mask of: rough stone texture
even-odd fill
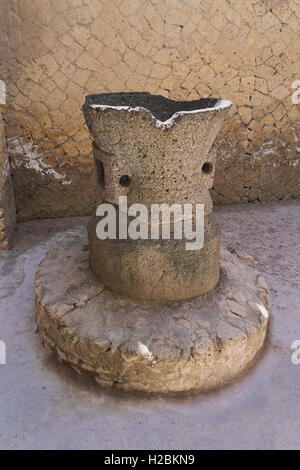
[[[10,168],[6,150],[6,145],[4,127],[4,123],[2,118],[1,109],[0,112],[0,250],[10,248],[15,225],[15,204],[10,172]]]
[[[206,390],[225,384],[234,378],[253,362],[264,342],[269,314],[268,288],[262,275],[230,252],[223,248],[221,260],[221,279],[216,289],[202,297],[176,303],[137,302],[111,293],[93,276],[89,268],[87,239],[85,229],[68,231],[52,245],[38,269],[35,282],[35,294],[37,317],[40,332],[45,342],[62,360],[71,364],[77,372],[89,371],[101,385],[128,390],[165,393]]]
[[[170,240],[127,240],[98,240],[95,227],[100,219],[93,218],[89,227],[90,253],[90,263],[92,270],[106,286],[119,293],[143,300],[162,300],[167,301],[185,299],[206,293],[218,283],[219,275],[220,227],[211,219],[212,202],[209,191],[213,184],[215,161],[215,151],[209,151],[231,106],[230,100],[207,99],[187,101],[173,101],[162,96],[146,93],[112,93],[87,96],[83,111],[89,129],[95,142],[93,147],[98,175],[99,190],[103,199],[115,205],[120,213],[128,211],[119,204],[119,197],[127,195],[127,205],[139,203],[144,205],[148,211],[146,224],[149,232],[155,225],[157,229],[163,224],[169,224],[171,217],[166,221],[152,220],[152,204],[179,204],[180,214],[174,215],[177,223],[182,223],[186,215],[181,212],[185,203],[191,204],[195,215],[195,203],[204,205],[204,218],[205,237],[203,249],[195,251],[187,251],[185,235],[178,241],[172,235]],[[169,230],[173,232],[173,228],[168,225]]]
[[[176,102],[163,97],[142,93],[122,93],[120,94],[104,94],[87,96],[83,110],[88,127],[96,144],[95,155],[97,166],[103,164],[104,174],[100,182],[104,200],[118,205],[120,196],[127,196],[128,204],[142,203],[150,210],[151,204],[172,204],[197,203],[205,205],[205,215],[209,215],[212,208],[212,201],[208,190],[212,186],[214,177],[215,153],[209,151],[231,106],[230,101],[210,99]],[[130,178],[129,186],[123,187],[120,183],[120,178],[125,175]],[[205,172],[205,165],[209,165],[209,173]]]
[[[74,0],[1,0],[1,52],[0,79],[7,80],[8,104],[6,115],[9,152],[14,168],[14,182],[19,219],[91,213],[97,199],[94,169],[88,136],[80,110],[87,93],[115,91],[147,91],[178,99],[196,99],[209,96],[220,96],[232,100],[234,104],[217,142],[218,161],[213,196],[216,203],[242,202],[300,196],[299,137],[299,105],[292,104],[293,82],[299,78],[300,0],[211,0]]]
[[[168,240],[98,240],[96,233],[97,218],[93,218],[88,232],[91,245],[90,262],[92,270],[106,286],[119,293],[143,300],[177,300],[189,298],[206,293],[218,283],[219,273],[220,228],[211,218],[212,202],[209,192],[214,179],[215,152],[209,152],[224,119],[231,106],[231,101],[211,99],[187,101],[173,101],[161,96],[147,93],[112,93],[87,96],[83,110],[88,127],[95,142],[93,147],[98,173],[99,188],[103,198],[117,207],[120,214],[128,211],[119,204],[119,197],[127,195],[127,205],[139,203],[144,205],[148,211],[146,224],[149,232],[154,225],[158,230],[161,225],[170,222],[170,218],[166,221],[152,220],[152,204],[179,204],[180,214],[174,215],[177,223],[182,223],[185,216],[181,210],[185,203],[193,204],[194,216],[196,203],[204,205],[204,219],[205,237],[203,249],[195,251],[186,250],[186,239],[176,240],[173,236]],[[126,185],[121,184],[125,177]]]
[[[166,300],[170,301],[191,298],[208,292],[216,285],[219,279],[220,243],[220,225],[210,216],[205,225],[204,244],[200,250],[186,250],[186,240],[176,240],[172,238],[168,240],[133,240],[129,238],[124,240],[100,240],[96,234],[96,228],[99,218],[94,216],[89,223],[90,266],[93,272],[105,286],[114,291],[132,298],[148,300]]]
[[[56,238],[71,228],[85,226],[88,220],[75,218],[71,219],[39,220],[19,224],[14,250],[0,252],[0,299],[1,339],[7,344],[7,366],[0,365],[1,392],[0,397],[0,449],[95,449],[116,450],[147,449],[151,450],[248,449],[298,449],[300,414],[299,400],[300,380],[300,367],[291,363],[292,342],[300,339],[299,321],[300,309],[300,251],[295,249],[299,244],[300,201],[282,201],[277,202],[214,207],[216,214],[222,224],[222,237],[227,246],[235,247],[238,252],[250,252],[255,260],[255,266],[267,280],[270,291],[272,313],[263,351],[254,366],[229,386],[208,393],[174,398],[156,395],[149,397],[102,388],[89,376],[76,374],[70,366],[58,362],[55,354],[42,347],[35,320],[33,283],[37,267]]]

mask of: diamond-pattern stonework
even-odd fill
[[[89,136],[80,110],[87,93],[118,91],[146,91],[185,100],[211,96],[229,99],[234,103],[216,143],[218,159],[213,194],[216,203],[242,202],[300,196],[299,141],[300,105],[292,103],[293,83],[299,78],[300,32],[300,0],[290,0],[164,0],[0,0],[1,16],[0,79],[6,80],[8,93],[5,115],[8,149],[13,169],[13,177],[19,219],[86,214],[91,213],[97,200],[96,179]]]

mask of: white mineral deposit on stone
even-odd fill
[[[138,112],[142,110],[146,111],[146,112],[150,113],[155,122],[156,127],[164,129],[172,127],[177,118],[184,115],[191,114],[205,113],[211,111],[225,109],[231,107],[232,103],[230,100],[220,99],[213,107],[197,109],[189,111],[179,111],[173,114],[170,118],[165,121],[161,121],[154,116],[149,109],[144,108],[139,106],[135,107],[125,106],[117,106],[107,105],[93,104],[89,105],[94,109],[103,110],[108,109],[121,110],[125,110],[129,112]]]
[[[140,354],[148,360],[148,361],[153,362],[155,358],[154,357],[152,353],[151,353],[146,345],[140,342],[138,342],[138,350]]]
[[[39,173],[43,175],[51,175],[58,180],[62,180],[63,185],[69,184],[73,181],[67,179],[67,175],[58,173],[54,168],[44,162],[42,159],[48,155],[44,153],[40,155],[34,147],[34,143],[30,140],[29,142],[24,142],[24,140],[20,138],[8,139],[8,143],[10,148],[10,153],[13,158],[11,162],[13,168],[19,166],[16,161],[21,150],[23,154],[22,166],[27,169],[32,169]]]

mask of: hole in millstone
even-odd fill
[[[96,159],[96,163],[97,177],[99,183],[104,189],[105,184],[104,173],[104,166],[102,162],[100,160]]]
[[[128,175],[122,175],[120,178],[119,182],[121,186],[126,187],[128,187],[130,185],[131,179]]]
[[[205,162],[202,167],[202,172],[206,174],[210,174],[211,173],[213,169],[213,165],[209,162]]]

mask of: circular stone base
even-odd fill
[[[269,316],[268,289],[264,278],[244,261],[224,248],[221,252],[220,281],[214,290],[204,296],[184,301],[169,303],[144,302],[121,297],[106,289],[90,271],[87,236],[84,228],[67,232],[52,245],[37,270],[35,284],[35,295],[38,325],[44,342],[63,360],[71,364],[78,372],[89,371],[101,385],[125,390],[167,393],[207,390],[228,383],[252,363],[263,345]]]

